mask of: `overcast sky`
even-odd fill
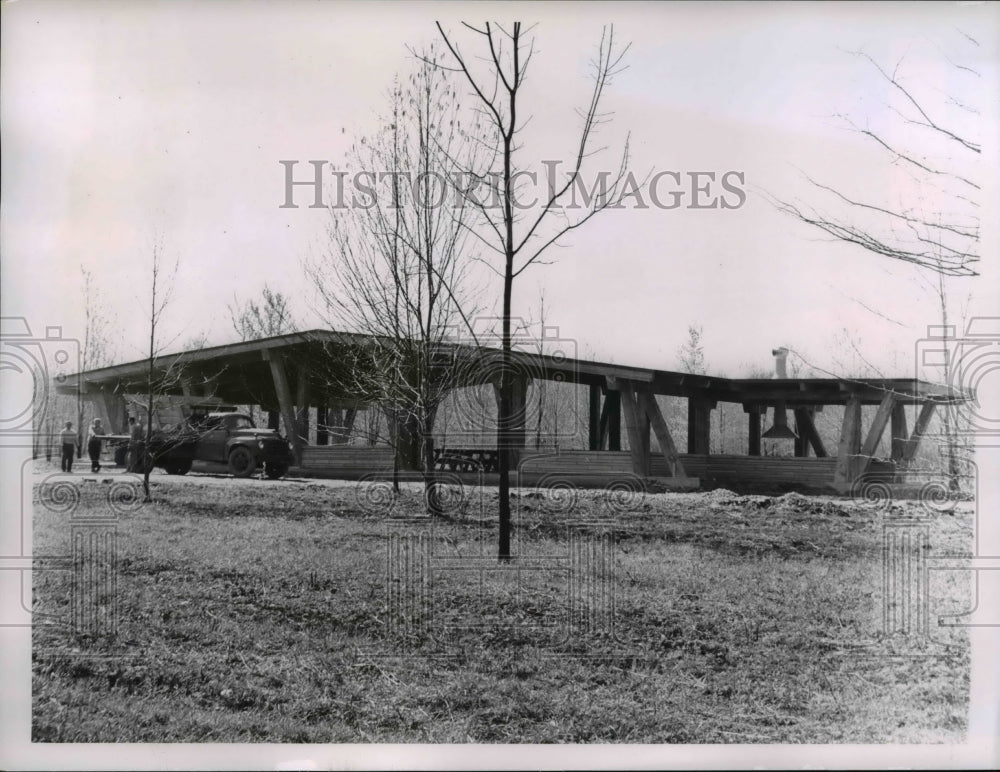
[[[227,304],[259,293],[264,283],[292,297],[301,324],[316,324],[300,261],[323,247],[324,211],[306,208],[308,193],[298,193],[299,209],[284,209],[284,160],[298,160],[303,177],[312,158],[342,164],[349,142],[375,128],[393,77],[414,67],[406,47],[420,48],[436,40],[435,19],[459,33],[458,21],[499,17],[535,23],[536,51],[522,105],[533,118],[522,136],[526,159],[568,160],[573,151],[580,107],[588,97],[587,64],[606,22],[632,44],[628,66],[607,94],[605,107],[615,115],[599,139],[609,150],[591,160],[590,174],[614,167],[622,140],[630,132],[636,175],[653,171],[694,172],[742,172],[748,199],[738,210],[630,209],[604,213],[566,239],[550,264],[529,269],[515,285],[515,306],[524,316],[536,316],[540,289],[546,291],[547,323],[577,342],[581,356],[672,369],[689,324],[701,324],[709,371],[737,375],[750,365],[770,367],[770,348],[786,344],[818,367],[839,372],[860,365],[847,338],[879,369],[909,375],[914,342],[939,318],[930,285],[916,270],[828,240],[774,210],[760,192],[807,202],[816,197],[801,173],[883,202],[904,200],[912,191],[907,177],[836,115],[849,115],[862,125],[891,131],[893,97],[868,62],[850,52],[863,51],[889,69],[899,65],[904,81],[984,145],[974,169],[985,189],[976,195],[983,213],[983,278],[951,282],[955,302],[972,293],[971,313],[996,311],[998,302],[996,221],[998,6],[978,4],[533,5],[529,6],[227,2],[15,2],[2,7],[2,299],[4,316],[25,316],[35,331],[61,324],[66,335],[82,335],[81,266],[89,268],[117,316],[119,360],[140,359],[147,323],[140,301],[148,282],[149,242],[157,231],[180,267],[165,326],[178,345],[203,333],[215,344],[233,339]],[[948,96],[978,107],[978,120],[954,108]],[[930,154],[916,131],[900,136]]]

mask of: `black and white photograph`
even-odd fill
[[[333,0],[5,0],[0,8],[0,308],[0,769],[447,769],[996,768],[1000,763],[1000,52],[1000,6],[986,2],[368,3]]]

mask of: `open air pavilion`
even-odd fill
[[[655,479],[667,487],[690,488],[701,485],[781,485],[846,492],[860,480],[876,476],[890,483],[904,482],[936,408],[968,399],[966,394],[912,378],[800,378],[736,379],[590,361],[549,353],[512,352],[516,425],[509,434],[518,473],[536,481],[555,476],[565,479]],[[358,410],[370,407],[329,376],[344,362],[355,361],[348,353],[373,344],[371,336],[315,330],[158,356],[153,362],[160,393],[194,401],[213,399],[231,405],[258,405],[270,414],[273,429],[281,417],[292,444],[299,473],[352,478],[393,468],[393,447],[366,447],[345,443]],[[588,392],[587,448],[540,454],[526,449],[524,409],[528,383],[535,379],[571,383]],[[149,373],[149,359],[74,374],[56,384],[57,391],[86,399],[114,433],[125,432],[129,395],[144,394]],[[483,387],[497,377],[501,353],[497,349],[453,344],[441,347],[442,361],[462,361],[453,388]],[[711,412],[725,402],[741,404],[746,417],[747,455],[710,454]],[[490,447],[439,448],[438,467],[449,470],[476,468],[485,474],[496,473],[496,442]],[[687,448],[678,448],[656,396],[682,397],[687,403]],[[824,445],[813,419],[827,406],[843,406],[843,415],[837,447]],[[792,444],[790,456],[761,456],[762,437],[786,437]],[[887,429],[891,437],[889,458],[875,456]],[[400,468],[415,468],[415,460],[395,455]],[[772,409],[772,428],[762,432],[763,418]],[[863,421],[863,406],[875,406],[868,421]],[[907,418],[907,406],[917,406],[912,424]],[[654,436],[660,452],[651,448]],[[179,375],[165,379],[168,370]]]

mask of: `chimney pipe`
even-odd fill
[[[785,346],[772,350],[772,354],[775,358],[775,377],[779,379],[786,379],[787,377],[786,362],[789,351]]]
[[[774,417],[772,427],[763,433],[760,437],[770,439],[798,439],[797,433],[788,426],[785,401],[777,401],[774,407]],[[772,349],[772,354],[775,358],[775,379],[787,379],[786,360],[789,352],[786,347]]]

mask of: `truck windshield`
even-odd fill
[[[254,429],[254,424],[248,417],[244,416],[236,415],[227,418],[227,423],[230,429],[231,430],[250,429]]]

